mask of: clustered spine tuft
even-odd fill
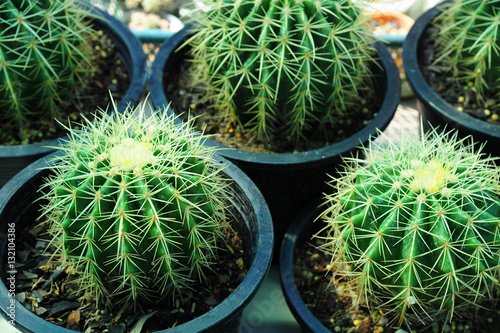
[[[69,129],[69,140],[60,147],[59,161],[49,166],[52,174],[43,187],[44,198],[48,203],[42,207],[41,218],[47,220],[53,244],[57,245],[56,256],[62,256],[66,266],[79,275],[78,280],[82,291],[94,296],[97,302],[102,299],[109,305],[121,303],[125,306],[174,298],[193,280],[200,281],[204,279],[204,270],[213,264],[217,240],[222,234],[225,223],[229,183],[221,172],[223,165],[214,160],[215,149],[203,145],[204,139],[193,131],[191,124],[176,125],[173,117],[160,110],[148,116],[145,102],[137,108],[130,107],[122,114],[115,110],[110,115],[100,111],[92,122],[88,121],[80,131]]]
[[[202,10],[192,12],[187,16],[194,25],[193,35],[188,42],[191,46],[195,82],[202,82],[207,88],[208,97],[213,98],[215,106],[226,117],[242,124],[256,134],[259,140],[271,141],[275,134],[294,140],[306,139],[308,131],[322,130],[327,124],[339,126],[346,115],[346,109],[359,103],[360,95],[369,85],[368,78],[374,58],[374,49],[371,45],[375,38],[368,30],[369,26],[357,5],[348,0],[202,0]]]
[[[489,92],[498,97],[500,92],[500,0],[456,0],[442,5],[442,13],[436,17],[434,22],[439,29],[439,33],[435,35],[435,40],[442,48],[435,62],[442,62],[459,82],[463,82],[475,90],[478,102],[486,102],[485,93]]]
[[[347,279],[355,284],[355,304],[367,304],[402,323],[431,323],[437,320],[450,320],[458,313],[464,314],[473,309],[478,309],[482,302],[497,298],[500,285],[500,170],[495,164],[496,158],[484,156],[475,144],[467,141],[472,138],[458,139],[457,132],[440,133],[433,129],[419,139],[411,137],[398,144],[388,142],[385,147],[371,146],[362,150],[367,159],[346,158],[346,168],[341,177],[332,181],[333,192],[324,198],[328,206],[323,215],[328,233],[323,248],[331,252],[334,279]]]
[[[91,67],[89,63],[90,53],[87,41],[93,32],[89,19],[92,15],[73,0],[3,0],[0,6],[0,117],[3,121],[8,121],[22,130],[31,117],[41,117],[49,121],[58,116],[59,106],[71,97],[76,86]]]

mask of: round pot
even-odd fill
[[[437,5],[424,13],[415,23],[408,34],[403,46],[403,63],[406,77],[412,88],[417,99],[417,106],[422,118],[424,129],[429,129],[429,123],[442,129],[458,128],[459,136],[464,137],[472,134],[474,141],[486,143],[483,151],[489,154],[498,155],[498,147],[500,144],[500,126],[495,125],[475,118],[463,112],[459,112],[456,108],[447,102],[432,89],[424,77],[419,67],[421,56],[424,50],[422,44],[422,37],[425,30],[430,25],[432,21],[441,11]]]
[[[129,87],[122,99],[118,102],[117,106],[118,110],[124,110],[128,104],[134,105],[138,103],[145,86],[147,77],[147,68],[146,57],[143,51],[141,43],[123,23],[107,13],[89,5],[83,5],[89,10],[102,17],[100,20],[94,20],[92,24],[95,28],[103,31],[106,35],[110,37],[116,46],[119,54],[130,78]],[[60,139],[55,139],[49,141],[24,145],[0,146],[0,188],[18,172],[31,163],[44,156],[54,151],[53,146],[57,146]],[[101,92],[106,94],[109,92],[103,91]]]
[[[244,241],[245,248],[249,255],[251,265],[245,278],[235,290],[221,303],[208,312],[187,323],[162,331],[166,333],[189,332],[238,332],[242,312],[254,296],[264,279],[270,267],[273,247],[273,231],[271,217],[266,202],[257,188],[246,175],[233,164],[220,157],[220,164],[227,163],[224,174],[227,178],[232,180],[231,185],[233,195],[229,200],[237,221],[242,222],[239,231],[239,235]],[[8,182],[0,191],[0,231],[5,236],[14,223],[16,239],[24,228],[35,221],[39,214],[40,202],[34,202],[40,195],[38,189],[49,172],[45,167],[53,160],[57,153],[53,153],[38,160],[24,169]],[[10,282],[6,279],[14,273],[10,269],[0,270],[0,301],[1,315],[9,320],[9,306],[14,303],[15,311],[15,327],[20,330],[32,332],[74,332],[74,331],[54,325],[26,309],[9,294]],[[8,259],[9,237],[3,236],[0,240],[0,267],[7,267]]]
[[[376,43],[380,66],[375,66],[375,93],[383,96],[383,103],[376,117],[365,127],[354,135],[341,142],[323,148],[297,153],[269,154],[236,149],[221,144],[213,140],[207,140],[205,144],[221,147],[220,154],[234,163],[248,175],[261,191],[269,206],[273,220],[276,242],[280,243],[287,227],[293,218],[309,201],[323,193],[327,188],[328,174],[333,176],[342,160],[342,156],[349,156],[355,153],[360,145],[365,144],[372,138],[378,135],[377,130],[383,131],[387,126],[393,117],[400,100],[400,80],[398,70],[389,52],[382,43]],[[167,112],[173,112],[165,95],[164,86],[185,56],[187,48],[179,49],[189,32],[190,26],[186,26],[162,45],[154,60],[150,74],[149,81],[150,95],[155,109],[167,107]]]
[[[285,299],[293,315],[301,327],[303,333],[328,333],[332,332],[320,322],[307,307],[298,291],[294,278],[293,269],[295,258],[295,249],[301,244],[310,240],[312,236],[324,226],[321,221],[314,222],[317,217],[323,212],[324,208],[320,207],[322,201],[318,199],[313,201],[304,209],[299,213],[290,225],[281,244],[279,265],[281,285]]]

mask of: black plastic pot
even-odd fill
[[[307,307],[300,295],[294,280],[293,269],[296,248],[305,242],[309,241],[313,235],[325,225],[322,221],[313,222],[323,212],[324,208],[320,208],[321,200],[315,200],[299,213],[290,225],[281,244],[279,265],[280,273],[280,281],[285,299],[293,315],[302,328],[302,332],[327,333],[332,332],[319,321]]]
[[[343,141],[323,148],[299,153],[271,154],[253,152],[231,148],[220,144],[212,140],[207,140],[206,144],[222,147],[221,155],[233,162],[247,174],[259,188],[268,203],[273,219],[276,242],[279,245],[289,223],[305,204],[314,198],[321,195],[327,188],[325,182],[329,180],[328,174],[334,176],[343,156],[349,156],[356,151],[361,144],[366,144],[371,137],[377,136],[377,129],[384,130],[392,119],[400,100],[400,80],[398,70],[390,54],[383,44],[376,43],[380,66],[375,69],[377,77],[375,81],[376,93],[383,96],[383,103],[374,120],[359,132]],[[169,103],[165,94],[164,87],[182,62],[187,49],[177,50],[188,35],[190,27],[186,26],[162,45],[154,60],[150,74],[149,81],[150,95],[155,109],[167,107]],[[168,112],[173,112],[169,107]]]
[[[483,151],[492,154],[499,155],[498,147],[500,144],[500,127],[473,117],[463,112],[459,112],[456,108],[447,102],[432,89],[424,77],[420,69],[420,60],[424,51],[422,43],[422,39],[424,32],[430,25],[433,20],[441,11],[438,5],[424,13],[415,23],[409,32],[403,45],[403,63],[406,76],[417,98],[417,106],[422,117],[422,121],[425,130],[429,128],[429,123],[442,129],[446,126],[447,131],[453,128],[458,129],[459,137],[465,137],[472,134],[474,141],[487,142]]]
[[[266,203],[258,189],[247,176],[232,163],[228,164],[223,173],[226,177],[233,180],[231,184],[234,195],[230,200],[236,218],[241,224],[235,227],[244,241],[245,249],[249,254],[251,265],[247,275],[241,283],[225,300],[210,311],[191,321],[173,328],[161,331],[166,333],[203,332],[238,332],[242,311],[251,300],[259,288],[270,267],[273,248],[273,231],[270,213]],[[39,214],[40,202],[33,203],[40,195],[38,189],[43,180],[48,174],[47,170],[43,169],[57,153],[53,153],[33,163],[24,169],[8,182],[0,191],[0,267],[7,267],[8,258],[7,251],[9,245],[8,230],[9,224],[15,223],[16,240],[24,228],[34,221]],[[17,329],[33,332],[48,332],[53,333],[74,331],[59,327],[45,320],[23,307],[19,302],[15,301],[15,321]],[[13,298],[7,293],[11,283],[7,280],[10,275],[9,269],[1,269],[0,274],[0,302],[1,314],[9,321],[9,306]],[[220,163],[227,163],[224,158],[220,158]]]
[[[130,78],[129,87],[122,99],[118,102],[117,106],[118,110],[125,110],[128,104],[133,105],[138,103],[145,86],[147,78],[147,68],[146,57],[143,51],[142,45],[139,40],[135,37],[125,24],[115,18],[107,13],[89,5],[85,5],[91,11],[102,17],[101,19],[93,21],[93,26],[97,29],[101,30],[112,39],[117,48],[118,52]],[[60,139],[56,139],[45,142],[24,145],[0,146],[0,187],[2,186],[18,172],[26,166],[40,158],[54,151],[53,146],[57,146]],[[107,94],[107,91],[102,91],[103,94]]]

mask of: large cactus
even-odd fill
[[[498,297],[500,261],[500,186],[499,171],[492,158],[483,156],[473,144],[457,139],[457,133],[439,134],[435,130],[421,138],[410,138],[399,144],[390,143],[383,148],[364,148],[367,159],[349,158],[348,167],[338,180],[333,181],[335,192],[325,198],[330,207],[323,213],[330,230],[325,247],[332,252],[332,265],[338,268],[335,276],[353,280],[357,288],[357,304],[364,302],[375,308],[380,307],[385,314],[399,320],[399,324],[451,319],[457,313],[477,308],[482,301]]]
[[[436,62],[442,61],[448,66],[448,70],[452,72],[455,78],[467,84],[471,82],[477,93],[477,102],[485,102],[485,91],[487,91],[496,95],[500,94],[500,0],[456,0],[442,6],[443,11],[435,20],[436,25],[441,29],[434,39],[443,47]]]
[[[54,243],[58,245],[57,255],[63,255],[66,264],[80,275],[79,281],[82,289],[94,295],[98,300],[103,296],[110,306],[114,300],[123,301],[123,306],[172,297],[192,280],[203,279],[204,268],[212,264],[216,240],[223,224],[227,182],[220,172],[221,167],[211,160],[215,149],[204,146],[202,140],[195,135],[189,124],[180,126],[174,124],[174,119],[158,112],[146,118],[145,103],[136,109],[130,108],[123,114],[116,112],[109,116],[103,111],[79,131],[71,131],[69,142],[59,148],[63,152],[59,162],[50,166],[53,174],[43,187],[48,204],[43,207],[42,216],[48,219]]]
[[[78,6],[74,0],[3,0],[0,5],[0,118],[22,128],[33,117],[51,120],[58,115],[59,106],[70,98],[83,73],[89,73],[88,62],[90,57],[89,48],[84,46],[88,37],[93,31],[89,25],[89,11]]]
[[[367,30],[368,26],[358,7],[349,0],[237,0],[203,0],[202,15],[188,14],[195,26],[194,35],[190,40],[194,58],[195,78],[208,86],[208,96],[215,100],[215,107],[228,116],[242,123],[262,140],[271,140],[273,135],[277,134],[297,140],[306,136],[305,132],[320,129],[327,124],[340,125],[348,107],[359,103],[360,94],[367,86],[367,78],[374,54],[373,37]]]

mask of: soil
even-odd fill
[[[108,310],[100,303],[97,307],[94,299],[77,292],[76,275],[66,272],[59,261],[49,261],[50,251],[44,251],[49,241],[46,237],[46,229],[31,226],[22,232],[19,241],[19,245],[16,280],[18,281],[16,299],[28,309],[42,318],[59,326],[82,332],[89,331],[121,333],[128,332],[151,332],[179,325],[201,315],[210,310],[224,300],[239,285],[246,275],[250,264],[244,244],[237,231],[230,227],[225,228],[224,235],[218,242],[217,263],[205,271],[206,277],[205,282],[196,282],[191,285],[192,289],[183,291],[182,297],[173,302],[169,297],[165,304],[144,305],[136,311],[129,309],[121,313]],[[233,221],[228,221],[229,225],[234,225]]]
[[[500,304],[493,310],[482,310],[478,313],[471,311],[476,316],[471,319],[460,318],[454,320],[450,323],[435,323],[426,327],[417,326],[410,329],[406,328],[401,329],[391,325],[391,318],[386,317],[381,311],[374,310],[370,313],[369,309],[365,307],[353,308],[351,298],[345,291],[355,287],[348,287],[352,282],[341,280],[332,284],[330,277],[330,256],[319,248],[321,244],[317,238],[311,241],[302,244],[295,250],[294,277],[298,290],[307,307],[322,324],[332,332],[365,333],[403,333],[407,332],[416,333],[491,333],[498,332],[498,326],[497,319],[500,314]]]
[[[124,96],[128,88],[129,82],[128,73],[112,40],[102,31],[97,31],[96,38],[91,41],[91,45],[95,52],[92,60],[96,66],[96,72],[89,77],[84,77],[84,81],[77,86],[74,98],[65,105],[61,105],[59,121],[66,126],[71,122],[71,126],[76,129],[84,117],[92,121],[95,110],[107,108],[111,101],[110,92],[114,100],[118,101]],[[12,145],[27,144],[46,141],[64,136],[67,132],[64,127],[54,121],[37,117],[31,117],[30,124],[21,131],[17,127],[5,122],[0,123],[0,145]]]
[[[434,36],[439,33],[439,29],[431,26],[423,32],[419,49],[421,53],[418,56],[420,64],[420,68],[424,77],[435,92],[447,102],[461,112],[464,112],[475,118],[500,126],[500,104],[495,92],[491,91],[485,91],[483,101],[478,101],[476,90],[473,86],[472,82],[454,79],[446,66],[441,63],[435,63],[440,51],[435,42]]]
[[[326,128],[326,137],[316,132],[305,133],[304,137],[308,140],[302,140],[297,145],[293,142],[277,135],[266,142],[257,140],[253,134],[236,121],[222,117],[213,106],[213,102],[205,98],[205,89],[201,84],[194,85],[192,81],[188,62],[185,57],[172,72],[167,74],[169,79],[164,88],[167,99],[171,104],[172,109],[185,121],[189,118],[195,118],[194,125],[197,130],[211,136],[212,139],[230,147],[256,152],[273,153],[292,153],[320,148],[337,143],[353,135],[367,125],[376,115],[381,106],[382,98],[373,93],[372,89],[364,96],[360,96],[360,105],[345,111],[349,116],[340,124],[334,128],[330,127]]]

